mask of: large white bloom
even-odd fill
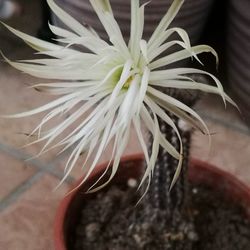
[[[198,59],[197,54],[204,52],[211,52],[217,58],[216,52],[210,47],[205,45],[191,46],[187,33],[182,28],[168,28],[183,3],[183,0],[175,0],[170,8],[157,27],[148,41],[143,40],[144,16],[145,5],[140,6],[139,0],[131,0],[131,33],[129,43],[125,43],[120,29],[113,15],[109,0],[90,0],[92,5],[109,37],[109,41],[102,40],[94,30],[86,28],[65,12],[51,0],[47,1],[52,10],[64,24],[68,26],[69,30],[50,25],[52,31],[65,46],[56,45],[30,36],[5,25],[10,30],[43,55],[48,56],[44,59],[27,60],[20,62],[7,61],[16,68],[35,77],[57,80],[52,83],[34,85],[34,88],[60,96],[53,101],[33,110],[15,115],[11,117],[24,117],[47,111],[47,114],[33,133],[38,132],[38,138],[35,142],[45,142],[42,152],[52,147],[62,146],[64,151],[73,145],[74,147],[65,168],[65,177],[62,181],[68,176],[82,152],[87,152],[87,160],[93,154],[95,154],[94,160],[86,172],[83,182],[88,178],[94,169],[102,153],[110,142],[114,141],[111,159],[115,162],[108,167],[112,168],[110,179],[115,175],[122,155],[127,145],[132,124],[133,125],[144,153],[147,166],[142,182],[147,178],[151,179],[159,148],[160,145],[170,154],[179,161],[173,183],[175,182],[180,170],[182,161],[182,142],[177,127],[165,111],[169,112],[209,135],[207,127],[199,115],[188,106],[176,99],[160,91],[159,88],[193,89],[220,95],[225,102],[235,103],[224,93],[221,83],[213,75],[201,70],[190,68],[181,68],[163,69],[169,64],[191,57]],[[161,133],[158,122],[158,116],[176,131],[180,142],[180,151],[176,150]],[[68,112],[74,110],[62,123],[58,124],[48,131],[41,132],[42,127],[50,120],[64,112]],[[211,86],[192,80],[187,74],[204,74],[211,77],[216,86]],[[153,137],[152,154],[148,154],[146,143],[143,137],[141,128],[142,122]],[[59,141],[55,142],[64,131],[77,121],[77,126],[69,134]],[[180,51],[163,56],[161,55],[174,45],[179,45]],[[90,51],[85,53],[72,48],[75,43],[86,48]],[[170,40],[169,38],[174,32],[180,36],[180,40]],[[82,162],[84,167],[86,162]]]

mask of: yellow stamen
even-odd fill
[[[134,79],[134,76],[130,76],[127,80],[125,84],[124,83],[123,88],[129,88],[130,85]]]

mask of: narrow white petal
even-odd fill
[[[192,57],[192,55],[197,55],[201,53],[208,52],[213,54],[216,58],[216,62],[218,65],[218,58],[217,54],[214,50],[214,49],[209,46],[205,45],[196,45],[198,46],[191,47],[191,51],[190,51],[186,49],[176,52],[161,58],[149,64],[149,66],[151,70],[165,66],[178,61]]]
[[[117,137],[117,142],[120,142],[118,143],[117,144],[117,149],[113,164],[112,165],[112,170],[109,178],[105,183],[100,186],[99,186],[97,190],[101,189],[106,186],[106,185],[110,183],[110,182],[114,177],[118,169],[120,161],[124,151],[125,151],[126,147],[128,144],[130,132],[130,123],[125,130],[120,132]]]
[[[110,39],[110,40],[117,49],[121,52],[125,59],[129,59],[130,58],[130,54],[127,46],[124,40],[119,26],[115,20],[112,12],[110,7],[109,6],[109,1],[107,0],[105,2],[101,0],[89,0],[92,5],[101,22],[107,33]]]
[[[110,98],[107,108],[109,109],[113,104],[113,103],[120,92],[123,86],[131,75],[130,72],[132,65],[132,60],[128,60],[124,65],[120,78],[118,82],[113,90],[111,95]]]
[[[52,10],[63,23],[75,32],[80,35],[87,36],[93,36],[93,34],[81,24],[71,16],[67,13],[61,8],[52,0],[47,0],[47,2],[49,6]]]
[[[24,117],[29,116],[40,113],[53,108],[66,102],[67,101],[72,99],[80,95],[82,93],[80,92],[75,92],[68,95],[66,95],[51,102],[35,109],[29,111],[16,114],[10,115],[6,115],[3,117],[10,118],[20,118]]]
[[[132,57],[133,55],[134,64],[137,65],[139,59],[140,53],[140,41],[142,37],[144,24],[144,5],[140,7],[139,4],[139,0],[131,0],[131,20],[130,37],[129,46],[131,53]]]
[[[177,14],[179,10],[184,2],[184,0],[174,0],[172,4],[168,10],[168,11],[162,19],[158,26],[153,33],[149,41],[149,45],[151,45],[156,39],[157,41],[157,37],[168,28],[169,24],[170,24]]]
[[[142,187],[141,186],[148,177],[151,176],[156,162],[159,150],[160,138],[160,130],[158,122],[158,120],[155,114],[154,115],[154,120],[153,125],[154,123],[153,135],[152,133],[153,137],[152,152],[151,154],[149,164],[148,164],[146,169],[144,173],[138,188]],[[150,179],[149,180],[150,182]]]
[[[177,107],[188,113],[199,121],[203,126],[208,135],[210,134],[206,124],[205,123],[201,117],[192,109],[183,103],[176,99],[157,90],[151,87],[148,87],[148,92],[152,94],[154,96],[160,99],[165,102]]]
[[[191,79],[189,82],[188,79],[184,81],[182,80],[168,80],[161,82],[150,83],[154,86],[159,86],[169,88],[184,89],[199,90],[207,93],[218,94],[216,95],[221,95],[221,93],[220,91],[217,87],[206,84],[205,83],[197,82]],[[237,107],[237,105],[225,92],[224,94],[225,100],[232,104],[233,106]]]
[[[179,159],[180,156],[178,151],[173,147],[171,143],[168,142],[162,133],[160,133],[160,144],[168,153],[174,157],[174,158]],[[153,134],[154,123],[153,120],[150,115],[145,106],[143,105],[141,113],[141,117],[145,124],[148,130]]]
[[[149,80],[150,70],[146,67],[145,67],[141,81],[141,84],[139,92],[137,108],[137,113],[139,113],[146,94],[149,82]]]
[[[180,144],[180,156],[178,164],[172,181],[170,187],[170,191],[176,182],[180,173],[182,165],[183,157],[183,146],[181,136],[178,129],[170,117],[155,103],[148,97],[147,96],[146,101],[147,105],[151,108],[154,113],[156,114],[168,124],[175,132],[178,137]]]
[[[90,99],[92,100],[89,101],[81,107],[66,119],[60,124],[53,128],[53,129],[49,135],[47,135],[48,139],[48,140],[44,146],[43,145],[42,151],[46,149],[48,146],[50,144],[64,131],[72,124],[85,114],[86,112],[102,98],[103,98],[103,95],[97,95],[94,97]]]
[[[149,59],[147,59],[151,62],[154,59],[160,55],[168,49],[175,45],[178,45],[184,48],[186,48],[185,42],[184,44],[183,42],[176,40],[175,40],[165,43],[156,49],[155,49],[151,52],[149,54]],[[191,53],[190,54],[191,56]]]
[[[60,37],[69,38],[77,38],[78,36],[74,33],[59,27],[49,24],[48,24],[51,31],[56,35]]]
[[[140,49],[142,53],[144,59],[146,63],[147,64],[148,64],[150,60],[149,61],[147,46],[147,42],[145,40],[141,40],[140,43]]]
[[[175,106],[194,117],[197,121],[201,124],[205,131],[208,136],[208,138],[209,150],[211,147],[211,135],[207,126],[203,119],[192,109],[183,103],[172,97],[162,93],[159,91],[150,87],[149,88],[149,92],[154,96],[158,98],[167,104],[169,104],[173,106]]]
[[[149,54],[153,53],[154,51],[155,50],[159,48],[172,34],[176,32],[180,37],[183,41],[187,48],[190,48],[191,46],[190,41],[188,35],[184,29],[177,27],[173,27],[160,34],[155,42],[149,46],[148,47]]]
[[[137,97],[139,90],[139,86],[140,76],[138,75],[136,75],[133,81],[132,81],[126,94],[122,104],[121,105],[119,112],[119,117],[122,125],[123,123],[124,125],[128,123],[134,115],[136,111],[137,106],[137,102],[138,98]]]
[[[60,50],[64,47],[45,41],[26,34],[13,28],[6,24],[2,22],[1,22],[4,26],[14,34],[23,40],[34,49],[38,51],[51,50]]]
[[[135,128],[138,139],[140,143],[141,147],[143,151],[144,156],[147,164],[149,164],[149,157],[146,143],[143,137],[142,131],[141,127],[140,118],[136,117],[133,118],[133,123]]]
[[[157,81],[167,79],[173,79],[178,78],[179,75],[192,74],[204,74],[210,76],[216,84],[220,93],[220,97],[221,96],[223,100],[225,105],[226,105],[226,101],[225,100],[223,87],[220,81],[213,75],[205,71],[197,69],[191,68],[173,68],[175,69],[163,70],[155,71],[150,74],[150,80],[153,81]]]

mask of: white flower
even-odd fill
[[[29,45],[43,55],[48,56],[44,59],[37,59],[18,62],[7,61],[16,68],[35,77],[56,80],[52,83],[34,85],[35,89],[60,96],[53,101],[33,110],[11,116],[16,118],[33,115],[44,111],[48,112],[40,124],[32,133],[38,132],[38,138],[35,142],[46,142],[41,153],[52,147],[63,146],[63,151],[74,145],[74,148],[65,167],[65,176],[62,181],[68,176],[82,152],[87,152],[87,160],[92,154],[96,154],[93,161],[87,171],[82,183],[88,178],[94,169],[102,153],[110,142],[114,139],[113,150],[111,158],[115,162],[109,166],[112,170],[108,183],[116,173],[121,158],[128,143],[132,124],[135,129],[146,160],[147,168],[143,177],[142,182],[148,177],[150,182],[160,145],[179,162],[172,184],[173,185],[180,171],[182,162],[182,140],[175,124],[165,111],[170,112],[191,125],[209,135],[208,127],[196,112],[178,100],[162,92],[157,88],[193,89],[220,95],[225,102],[235,103],[224,93],[223,88],[219,80],[212,75],[204,71],[191,68],[181,68],[163,69],[169,64],[191,57],[198,59],[197,54],[204,52],[211,52],[217,58],[216,52],[210,47],[205,45],[191,46],[187,33],[182,28],[168,28],[184,1],[180,0],[175,0],[170,8],[157,27],[148,42],[142,39],[144,24],[144,11],[145,5],[139,6],[139,0],[131,0],[131,33],[128,45],[124,41],[121,31],[113,15],[109,0],[90,0],[92,5],[107,33],[110,41],[104,41],[91,29],[87,29],[65,12],[51,0],[48,0],[49,7],[70,30],[64,29],[50,25],[52,32],[59,37],[60,42],[67,46],[56,45],[30,36],[5,25],[8,29],[21,38]],[[162,118],[166,123],[175,130],[180,142],[180,151],[176,150],[161,133],[158,123],[158,117]],[[41,132],[43,126],[49,121],[64,112],[68,112],[74,110],[62,123],[54,126],[51,130]],[[187,74],[205,74],[212,78],[217,86],[212,86],[194,81]],[[153,137],[152,154],[148,154],[146,143],[143,137],[141,127],[142,122]],[[64,131],[78,120],[78,125],[66,136],[58,142],[55,142]],[[180,45],[180,51],[162,56],[162,53],[175,45]],[[75,44],[87,48],[89,52],[83,52],[70,48]],[[169,40],[172,33],[178,33],[180,40]],[[106,183],[98,187],[103,187]]]

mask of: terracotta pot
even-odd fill
[[[74,238],[72,238],[73,233],[75,229],[75,225],[77,221],[80,217],[80,208],[85,201],[89,198],[95,196],[95,194],[85,194],[85,191],[96,181],[103,171],[108,164],[104,163],[96,167],[95,170],[91,176],[82,187],[64,198],[58,208],[55,220],[54,229],[54,240],[55,250],[71,250],[67,246],[73,241],[74,243]],[[143,155],[139,154],[122,158],[119,169],[115,177],[110,184],[115,183],[119,183],[124,182],[130,178],[137,178],[141,175],[141,171],[143,166],[144,159]],[[79,180],[75,186],[77,186],[80,182]]]
[[[228,173],[221,170],[216,167],[197,160],[192,160],[189,169],[189,177],[192,182],[197,184],[204,183],[212,187],[217,191],[222,192],[225,196],[239,204],[242,204],[245,209],[247,215],[250,219],[250,188],[243,184],[235,177]],[[59,207],[56,216],[54,227],[54,240],[55,250],[71,250],[67,247],[75,239],[72,237],[76,222],[80,217],[81,210],[79,209],[87,199],[94,195],[84,194],[84,192],[100,175],[105,168],[106,164],[100,164],[95,170],[88,182],[79,189],[64,198]],[[134,155],[122,159],[120,167],[117,174],[111,184],[124,182],[131,178],[138,178],[141,174],[144,159],[142,155]]]

